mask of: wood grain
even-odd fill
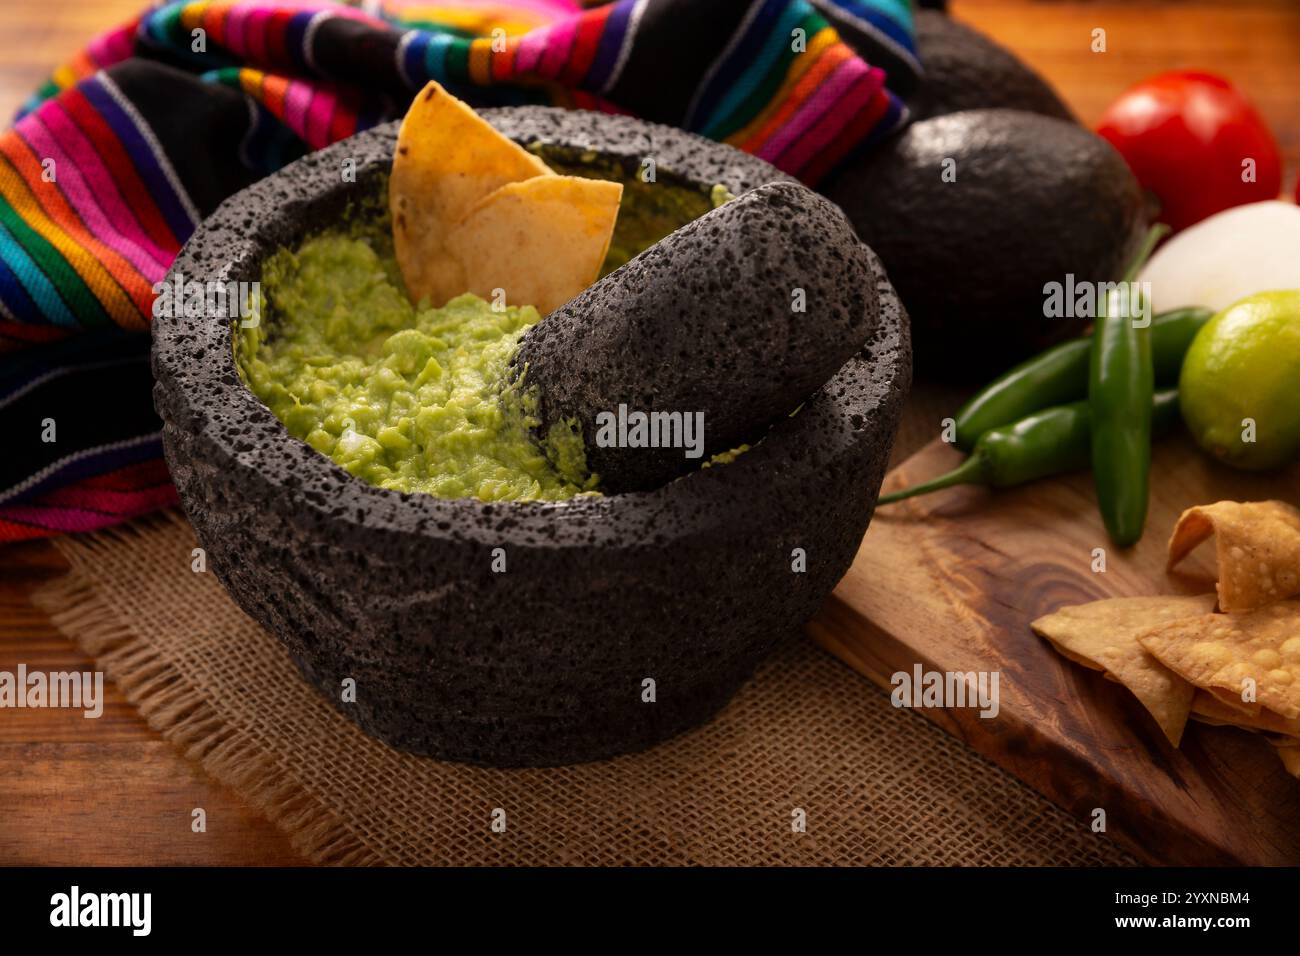
[[[1091,476],[1084,473],[1000,493],[970,488],[953,489],[879,510],[853,565],[811,630],[815,640],[884,688],[897,671],[999,672],[1000,713],[984,719],[972,707],[921,712],[1088,824],[1098,806],[1106,811],[1109,834],[1150,862],[1182,864],[1300,864],[1300,782],[1286,774],[1272,748],[1257,736],[1236,729],[1191,725],[1180,749],[1174,749],[1130,692],[1096,672],[1068,662],[1029,629],[1030,621],[1059,607],[1105,597],[1213,591],[1212,549],[1202,549],[1186,570],[1165,574],[1165,546],[1177,516],[1189,506],[1228,498],[1239,500],[1278,498],[1300,504],[1300,468],[1270,476],[1248,475],[1215,465],[1182,436],[1159,446],[1153,464],[1151,511],[1147,535],[1127,553],[1110,546],[1096,508]],[[885,488],[896,488],[942,473],[962,458],[951,447],[935,441],[889,475]],[[1096,547],[1106,551],[1105,573],[1092,571]]]
[[[105,717],[93,722],[59,711],[0,712],[0,861],[138,864],[155,862],[290,863],[298,858],[283,836],[164,743],[110,686]],[[1235,78],[1253,97],[1274,128],[1293,167],[1300,156],[1300,91],[1296,84],[1300,6],[1291,0],[1242,0],[1235,2],[1032,3],[1025,0],[954,0],[954,14],[1008,44],[1056,85],[1085,122],[1093,122],[1114,95],[1151,72],[1174,67],[1213,67]],[[96,33],[131,19],[146,5],[143,0],[4,0],[0,9],[0,118],[8,118],[59,63],[66,61]],[[31,589],[61,571],[61,560],[47,543],[0,547],[0,669],[12,670],[20,661],[56,669],[79,669],[88,663],[29,603]],[[842,628],[851,638],[860,632],[862,618],[845,604],[833,601],[816,625],[823,636]],[[208,807],[212,826],[201,841],[174,824],[194,806]],[[1088,50],[1086,38],[1093,25],[1107,26],[1109,52],[1099,57]],[[857,640],[846,644],[866,665],[877,655]]]
[[[0,711],[0,864],[97,865],[211,864],[232,865],[302,865],[303,860],[280,831],[158,736],[110,682],[106,683],[103,715],[91,720],[78,711],[54,709]],[[94,666],[31,604],[30,593],[67,570],[66,563],[47,541],[0,547],[0,670],[14,672],[19,664],[46,671],[91,670]],[[198,806],[207,811],[208,832],[196,835],[189,830],[190,813]]]
[[[112,734],[86,742],[0,743],[0,861],[12,865],[118,866],[130,863],[141,865],[302,865],[302,860],[279,831],[231,792],[212,783],[198,766],[178,756],[173,747],[146,730],[135,740],[114,740]],[[191,830],[192,811],[198,807],[206,813],[206,832],[196,833]]]
[[[129,21],[149,5],[145,0],[5,0],[0,7],[0,122],[7,123],[21,105],[49,76],[57,66],[69,60],[96,34]]]
[[[1226,75],[1250,97],[1277,136],[1290,169],[1283,189],[1293,195],[1296,169],[1300,162],[1300,93],[1297,89],[1297,59],[1300,55],[1300,5],[1291,0],[1172,0],[1149,2],[1027,3],[1022,0],[953,0],[952,14],[1003,42],[1059,90],[1084,123],[1094,126],[1106,107],[1129,86],[1149,76],[1170,69],[1205,69]],[[1093,53],[1090,47],[1093,29],[1106,30],[1106,53]]]

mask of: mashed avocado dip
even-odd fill
[[[281,249],[264,263],[261,285],[264,320],[256,327],[237,330],[236,360],[248,386],[291,432],[365,482],[393,490],[481,500],[562,500],[597,491],[598,477],[587,471],[581,435],[556,427],[540,446],[534,438],[536,399],[525,385],[507,385],[509,364],[522,334],[541,318],[532,306],[496,308],[472,295],[462,295],[438,309],[411,305],[386,237],[386,223],[365,231],[351,230],[314,236],[294,250]],[[730,196],[725,190],[710,195],[674,185],[639,183],[625,193],[605,273]],[[586,172],[603,179],[605,170]]]
[[[581,450],[555,449],[556,460],[567,466],[565,475],[532,439],[528,429],[537,424],[526,389],[502,388],[519,336],[540,318],[532,306],[496,309],[473,295],[463,295],[441,308],[417,308],[409,303],[392,258],[381,258],[365,239],[327,233],[309,240],[295,251],[280,250],[263,265],[262,292],[271,308],[269,321],[241,331],[239,363],[249,387],[294,434],[362,480],[384,488],[455,498],[560,500],[595,489],[596,479],[586,474]]]

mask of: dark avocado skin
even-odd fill
[[[925,73],[917,91],[908,101],[909,110],[917,120],[973,109],[999,108],[1018,109],[1067,120],[1076,118],[1046,81],[1008,50],[983,34],[937,11],[920,9],[915,16],[917,48]]]
[[[723,204],[637,256],[532,327],[523,338],[515,361],[516,369],[526,368],[526,384],[538,388],[542,435],[552,422],[578,421],[582,426],[588,468],[600,476],[602,489],[610,493],[650,490],[695,469],[714,455],[760,439],[769,424],[788,415],[861,348],[876,326],[879,310],[871,257],[837,206],[798,183],[767,183]],[[631,411],[701,413],[704,426],[703,457],[687,458],[681,448],[601,447],[595,440],[600,415],[616,411],[621,403]],[[794,290],[802,291],[803,309],[795,310]]]
[[[912,319],[918,375],[976,382],[1051,344],[1081,331],[1089,320],[1044,317],[1044,284],[1065,281],[1069,272],[1079,281],[1113,281],[1120,275],[1146,221],[1140,188],[1121,157],[1102,139],[1074,123],[1022,111],[982,110],[958,112],[918,123],[840,173],[823,191],[845,210],[863,240],[880,256]],[[944,159],[955,159],[956,182],[943,182]]]

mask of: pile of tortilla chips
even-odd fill
[[[596,281],[609,248],[622,194],[621,183],[556,174],[540,159],[500,133],[436,82],[430,82],[413,102],[401,125],[389,185],[395,255],[411,300],[439,307],[466,291],[495,302],[501,290],[508,305],[533,305],[545,316]]]
[[[1300,599],[1300,510],[1279,501],[1242,503],[1226,501],[1187,510],[1179,519],[1169,544],[1169,568],[1181,562],[1195,547],[1213,535],[1217,543],[1218,574],[1217,595],[1117,598],[1063,609],[1034,621],[1031,627],[1070,660],[1100,671],[1129,688],[1149,711],[1170,741],[1177,747],[1189,716],[1207,723],[1232,726],[1261,734],[1275,747],[1288,772],[1300,778]]]

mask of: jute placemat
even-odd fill
[[[700,864],[723,865],[817,864],[1114,865],[1134,862],[1125,853],[913,712],[895,710],[884,693],[802,638],[783,645],[721,714],[705,726],[642,754],[573,767],[506,771],[468,767],[402,754],[366,737],[304,682],[280,644],[237,609],[212,574],[191,570],[194,535],[182,516],[171,512],[92,536],[57,540],[72,570],[37,595],[56,625],[93,656],[155,729],[280,826],[304,855],[315,862],[361,864]],[[934,434],[945,397],[922,392],[913,400],[897,454],[903,455]],[[497,809],[505,810],[505,832],[491,827]],[[802,809],[807,832],[795,832],[792,822]]]

